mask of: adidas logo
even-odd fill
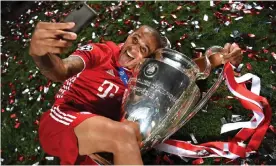
[[[115,75],[112,69],[105,71],[112,76],[115,77]]]

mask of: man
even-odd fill
[[[68,57],[64,59],[60,59],[57,55],[65,51],[67,47],[71,47],[71,41],[75,40],[77,35],[71,32],[65,31],[74,27],[74,23],[52,23],[40,22],[37,25],[32,37],[29,52],[42,74],[54,81],[65,82],[55,97],[56,101],[51,109],[43,114],[41,118],[39,130],[39,136],[41,145],[45,152],[51,155],[57,156],[61,159],[61,164],[92,164],[92,160],[88,156],[94,153],[101,152],[108,152],[113,154],[114,158],[114,164],[142,164],[141,154],[139,149],[141,138],[138,125],[133,122],[123,120],[123,113],[120,108],[123,94],[126,87],[124,80],[119,78],[131,75],[131,69],[155,51],[162,46],[161,38],[156,30],[148,26],[142,26],[129,36],[121,48],[112,42],[89,44],[78,49]],[[225,44],[225,60],[230,61],[234,64],[241,62],[241,49],[236,45]],[[214,67],[221,64],[221,57],[212,56],[211,61]],[[200,67],[204,69],[204,60],[203,58],[195,60]],[[118,70],[125,70],[125,76],[119,75]]]

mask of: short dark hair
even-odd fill
[[[164,39],[156,29],[151,27],[152,26],[146,25],[142,25],[142,26],[138,28],[138,29],[143,27],[149,29],[154,37],[155,37],[158,45],[157,48],[164,48],[166,45],[166,40],[164,40]]]

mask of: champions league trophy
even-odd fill
[[[123,99],[123,108],[126,113],[126,120],[138,122],[143,141],[141,151],[143,152],[164,141],[179,129],[193,117],[205,104],[219,86],[223,79],[222,74],[214,85],[208,91],[205,96],[201,96],[200,90],[196,84],[196,80],[205,79],[209,76],[211,70],[211,66],[209,59],[210,54],[221,52],[221,47],[213,46],[207,50],[205,58],[206,66],[205,70],[202,73],[196,63],[185,55],[174,50],[166,48],[158,49],[153,56],[153,58],[146,59],[143,63],[135,68],[133,77],[128,81],[128,90]]]
[[[203,97],[195,81],[202,79],[206,79],[209,75],[211,70],[211,65],[209,61],[209,55],[221,52],[222,47],[217,46],[213,46],[206,51],[205,56],[206,68],[202,73],[196,63],[185,55],[172,49],[166,48],[159,49],[154,53],[153,57],[146,60],[135,68],[133,76],[129,80],[128,85],[128,89],[124,95],[122,108],[126,114],[126,119],[130,121],[138,122],[142,138],[142,144],[141,151],[142,153],[160,143],[168,138],[192,118],[205,104],[219,86],[223,79],[222,73],[219,77],[217,81],[208,91]]]

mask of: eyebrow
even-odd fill
[[[145,43],[145,47],[147,48],[148,52],[149,53],[150,53],[150,49],[148,45]],[[134,35],[136,35],[140,38],[139,39],[141,38],[141,35],[137,33]]]

